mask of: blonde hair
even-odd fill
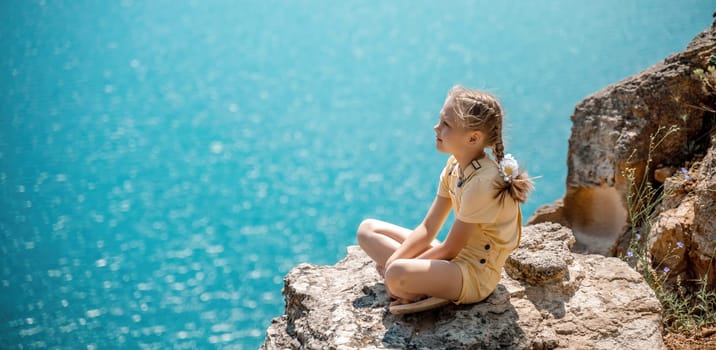
[[[481,131],[487,139],[485,144],[490,147],[499,164],[504,158],[504,146],[502,136],[502,129],[504,113],[497,98],[489,93],[482,91],[468,89],[460,85],[456,85],[450,89],[448,96],[453,98],[456,111],[459,118],[467,129]],[[514,199],[522,203],[526,202],[528,195],[534,188],[534,184],[525,171],[519,171],[519,173],[509,181],[505,181],[502,177],[495,182],[498,189],[497,196],[503,197],[507,192]]]

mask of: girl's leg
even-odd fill
[[[413,259],[398,259],[390,265],[385,273],[385,284],[392,294],[400,299],[399,302],[408,301],[414,301],[427,296],[435,297],[454,301],[458,299],[462,288],[462,274],[459,266],[447,260]]]
[[[385,267],[385,263],[405,239],[411,234],[412,230],[393,224],[384,221],[373,219],[365,219],[359,226],[357,232],[357,239],[360,246],[376,263],[379,272]],[[436,239],[430,245],[435,245],[439,243]]]
[[[383,277],[385,272],[385,264],[388,259],[412,231],[406,228],[386,222],[374,219],[365,219],[359,226],[357,232],[357,239],[360,246],[375,262],[378,273]]]

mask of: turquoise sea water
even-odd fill
[[[538,178],[537,190],[523,209],[527,218],[536,207],[559,198],[563,193],[571,111],[588,94],[639,71],[684,48],[691,38],[710,24],[713,1],[634,1],[426,2],[128,1],[46,1],[0,1],[0,284],[0,348],[258,348],[271,319],[283,313],[282,278],[297,263],[333,264],[344,255],[346,245],[355,244],[354,229],[364,217],[377,217],[412,227],[429,206],[445,156],[435,151],[432,127],[447,90],[454,83],[491,90],[501,98],[508,116],[505,134],[508,149]]]

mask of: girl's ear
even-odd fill
[[[480,143],[483,138],[483,136],[482,132],[478,131],[473,131],[471,135],[470,136],[469,142],[472,144],[476,145]]]

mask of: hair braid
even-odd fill
[[[495,129],[495,140],[492,145],[491,148],[498,164],[504,157],[504,145],[502,139],[502,123],[496,123]]]

